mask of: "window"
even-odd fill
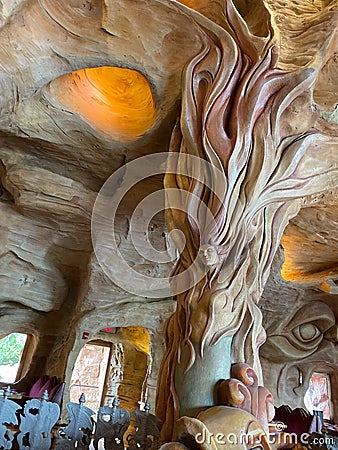
[[[330,395],[331,397],[330,379],[328,374],[314,372],[310,378],[309,387],[305,395],[304,400],[305,405],[311,413],[315,410],[323,411],[323,418],[329,420],[331,417],[331,406]]]
[[[26,357],[27,346],[30,340],[28,334],[18,333],[12,333],[0,339],[0,381],[3,382],[13,383],[23,376],[23,367]]]

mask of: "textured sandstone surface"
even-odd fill
[[[69,383],[77,355],[84,343],[82,333],[88,331],[91,339],[98,339],[103,327],[144,327],[149,331],[152,349],[152,370],[147,380],[153,407],[157,375],[164,349],[163,326],[176,307],[172,298],[154,299],[133,295],[115,285],[102,271],[93,252],[90,231],[91,215],[96,196],[105,180],[118,168],[140,156],[168,150],[171,132],[180,113],[181,83],[184,66],[202,49],[203,35],[189,6],[218,21],[219,3],[214,1],[206,14],[204,2],[185,1],[187,9],[175,2],[143,0],[74,0],[66,2],[51,0],[1,0],[0,5],[0,317],[0,335],[14,331],[33,333],[40,340],[29,371],[17,388],[27,388],[33,378],[45,373],[63,378]],[[338,275],[338,197],[333,188],[330,194],[304,200],[304,207],[288,226],[282,241],[286,259],[284,274],[289,282],[279,280],[281,261],[277,258],[261,303],[268,339],[283,320],[286,328],[289,319],[284,317],[286,308],[290,308],[290,316],[299,308],[318,301],[328,306],[338,301],[334,290]],[[291,104],[287,112],[288,120],[282,131],[283,136],[304,131],[311,123],[331,136],[338,136],[337,123],[338,46],[332,35],[337,5],[335,1],[272,2],[267,0],[266,4],[272,15],[272,26],[281,45],[279,68],[289,70],[312,65],[319,71],[312,99],[307,94]],[[123,67],[139,71],[149,81],[156,108],[156,119],[142,136],[127,142],[103,133],[92,123],[63,104],[59,77],[74,71],[103,65]],[[150,192],[163,187],[163,179],[159,176],[138,187],[134,196],[126,200],[115,224],[119,245],[127,260],[141,272],[167,277],[172,265],[156,264],[137,254],[130,239],[130,216],[133,205]],[[269,388],[281,402],[293,402],[293,408],[302,403],[303,389],[293,398],[273,390],[276,378],[285,366],[271,366],[271,351],[266,347],[263,356],[263,371]],[[266,30],[256,19],[262,11],[259,0],[250,7],[245,2],[237,1],[237,6],[253,31],[264,37]],[[171,251],[164,215],[154,217],[150,238],[158,249]],[[330,351],[322,351],[323,365],[336,375],[338,362],[332,356],[337,349],[331,341]],[[327,40],[325,58],[318,55],[312,42]],[[337,144],[331,143],[329,154],[338,156]],[[139,395],[130,390],[126,395],[131,398]],[[129,365],[126,369],[131,374],[134,368]],[[314,168],[309,161],[309,173]]]
[[[282,279],[280,273],[284,258],[282,248],[276,256],[270,278],[263,295],[260,304],[263,314],[263,324],[267,333],[267,341],[261,348],[260,352],[263,369],[265,386],[271,391],[274,397],[276,407],[286,403],[293,408],[304,407],[304,397],[309,385],[309,379],[314,371],[330,375],[331,391],[331,415],[337,422],[338,362],[337,358],[338,326],[338,320],[337,295],[323,292],[315,282],[311,283],[307,280],[301,285],[301,277],[294,283]],[[287,229],[287,233],[296,225],[291,223]],[[317,259],[321,256],[317,251],[312,257]],[[316,277],[320,278],[323,273],[319,272]],[[302,211],[297,219],[301,218]]]

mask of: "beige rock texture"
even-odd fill
[[[198,1],[198,8],[211,22],[201,16],[195,17],[204,32],[204,48],[189,64],[184,72],[180,123],[174,131],[169,151],[181,157],[170,166],[165,179],[169,209],[167,220],[169,230],[184,230],[185,246],[171,279],[175,290],[180,275],[194,281],[188,288],[176,293],[177,309],[167,325],[167,348],[160,371],[158,413],[164,424],[161,432],[170,440],[175,421],[183,415],[196,417],[199,411],[213,404],[213,390],[217,379],[229,377],[230,362],[247,362],[263,380],[258,350],[265,338],[261,312],[257,305],[269,275],[271,265],[285,227],[306,202],[303,198],[312,194],[314,198],[337,188],[337,126],[332,117],[324,117],[314,101],[314,92],[320,71],[332,57],[336,46],[334,29],[338,10],[332,2],[319,7],[309,2],[271,5],[263,2],[215,2],[211,5]],[[201,246],[209,245],[218,255],[213,265],[204,260],[192,270],[188,271],[198,259]],[[185,192],[188,206],[184,212],[175,206],[178,197],[183,201]],[[195,156],[204,161],[196,168],[197,176],[193,173]],[[285,22],[279,18],[283,6],[283,13],[291,11]],[[217,366],[210,372],[205,369],[217,361]],[[212,219],[202,209],[207,207],[211,213]],[[305,26],[299,17],[309,18]],[[289,40],[284,41],[284,27]],[[178,248],[182,240],[181,236],[176,241]],[[299,46],[298,33],[302,36]]]
[[[34,379],[45,373],[66,380],[65,402],[69,397],[69,384],[76,359],[85,342],[82,334],[88,331],[90,340],[103,338],[99,331],[105,327],[141,327],[149,332],[151,369],[144,380],[154,408],[158,373],[162,373],[160,410],[167,409],[168,396],[175,396],[173,382],[179,347],[191,341],[190,350],[195,346],[197,359],[224,336],[236,339],[226,343],[227,362],[246,362],[253,366],[279,403],[289,403],[293,408],[302,404],[306,385],[318,358],[323,371],[330,373],[334,385],[337,378],[336,341],[323,338],[314,350],[296,358],[291,350],[276,358],[274,337],[286,335],[298,310],[308,311],[311,324],[322,313],[322,336],[335,326],[338,276],[337,185],[338,136],[337,113],[338,58],[336,0],[253,1],[85,0],[1,0],[0,7],[0,335],[21,331],[35,336],[37,344],[28,372],[14,387],[25,391]],[[91,234],[91,218],[96,196],[111,173],[140,157],[171,150],[210,159],[224,171],[228,195],[220,204],[203,191],[195,190],[214,213],[222,211],[216,228],[204,234],[205,243],[223,248],[222,258],[234,263],[216,267],[216,272],[205,271],[206,289],[195,297],[190,312],[183,296],[155,298],[128,292],[128,274],[116,272],[116,277],[123,280],[122,287],[109,278],[95,256]],[[104,66],[124,68],[142,73],[150,86],[156,113],[151,125],[131,141],[115,130],[112,137],[82,111],[72,109],[71,82],[80,89],[83,71]],[[186,234],[188,245],[175,269],[177,273],[199,253],[193,224],[187,224],[185,216],[159,212],[147,223],[148,241],[170,257],[170,262],[155,261],[135,249],[131,227],[133,209],[152,192],[163,189],[164,166],[157,175],[136,185],[120,205],[113,228],[118,247],[127,263],[137,272],[169,281],[176,255],[169,233],[175,226]],[[217,320],[209,321],[210,298],[224,288],[231,302],[217,310]],[[184,175],[175,179],[166,176],[166,187],[178,186],[189,193],[193,188]],[[83,100],[98,105],[107,100],[98,86],[99,95],[84,91]],[[170,399],[168,436],[179,410]],[[283,257],[275,254],[281,242],[286,257],[282,272],[287,281],[280,279]],[[262,371],[257,350],[264,339],[263,323],[268,339],[262,350]],[[179,309],[164,335],[164,324],[176,309],[177,300]],[[131,336],[113,343],[134,346]],[[163,360],[168,367],[160,369],[166,343],[170,355]],[[136,405],[138,392],[131,390],[127,395]],[[186,352],[182,367],[195,360]],[[215,284],[215,272],[224,274],[219,286]],[[335,417],[338,421],[338,400],[334,398]],[[299,371],[303,371],[303,385],[299,386]],[[139,221],[136,234],[145,233]],[[112,257],[107,245],[105,261]]]
[[[135,296],[113,284],[102,271],[93,253],[90,231],[91,214],[96,195],[106,178],[123,164],[147,153],[166,149],[172,127],[179,111],[180,77],[184,64],[200,45],[198,35],[193,41],[182,30],[187,29],[188,19],[183,17],[177,22],[173,6],[164,4],[164,9],[169,12],[167,27],[159,26],[163,13],[160,3],[156,14],[147,7],[147,3],[126,2],[117,9],[100,1],[61,3],[22,2],[2,2],[1,53],[1,162],[0,166],[1,184],[1,264],[0,268],[1,298],[1,333],[28,332],[36,336],[39,342],[27,375],[15,386],[20,390],[26,389],[34,379],[44,373],[57,376],[69,382],[78,351],[87,341],[82,340],[82,333],[89,330],[91,340],[105,327],[142,326],[152,335],[154,370],[158,368],[163,350],[162,330],[164,322],[174,310],[175,302],[168,298],[154,300]],[[130,143],[121,142],[99,132],[80,116],[69,111],[53,95],[54,82],[60,76],[78,69],[95,67],[103,65],[129,67],[146,74],[156,99],[157,117],[151,131]],[[130,207],[128,200],[119,215],[115,230],[127,259],[145,271],[153,271],[154,264],[135,252],[129,238]],[[155,240],[161,249],[166,249],[167,235],[163,215],[157,217],[150,231],[150,240]],[[152,15],[154,35],[151,40],[162,42],[162,51],[148,45],[149,37],[140,32],[147,20]],[[137,195],[141,198],[162,184],[161,176],[139,187]],[[186,49],[177,57],[165,58],[164,54],[172,55],[178,46]],[[149,389],[154,392],[157,376],[150,373]],[[167,274],[169,267],[156,267],[157,272]],[[151,400],[154,407],[154,393]]]
[[[264,316],[263,324],[267,333],[267,339],[260,351],[265,386],[270,390],[274,398],[276,406],[288,405],[292,408],[305,407],[304,397],[309,385],[310,376],[316,371],[330,376],[330,415],[337,423],[337,394],[338,390],[337,381],[338,368],[337,353],[338,331],[337,320],[337,294],[331,294],[321,291],[318,281],[322,275],[321,271],[316,274],[317,282],[311,284],[305,277],[303,286],[298,280],[297,284],[283,280],[280,273],[284,258],[282,248],[275,260],[270,278],[262,297],[260,304]],[[303,258],[309,258],[309,265],[311,265],[310,257],[311,253],[303,253]],[[294,226],[292,221],[286,231],[286,236]],[[312,261],[321,256],[317,253],[312,253]],[[328,261],[322,260],[323,267]],[[295,221],[300,220],[301,212]]]

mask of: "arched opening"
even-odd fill
[[[33,336],[25,333],[15,332],[8,334],[0,339],[0,383],[14,383],[21,379],[26,374],[30,364],[35,347]]]
[[[97,339],[87,342],[82,348],[78,356],[71,376],[69,392],[71,401],[76,403],[83,392],[86,398],[86,406],[90,408],[96,412],[100,406],[111,405],[115,396],[119,398],[121,407],[130,410],[140,407],[140,402],[144,402],[147,395],[147,379],[151,364],[150,349],[150,337],[148,331],[140,327],[117,328],[103,328],[97,335]]]

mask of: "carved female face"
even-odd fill
[[[214,246],[207,244],[205,244],[200,247],[199,253],[199,257],[204,265],[207,266],[211,266],[215,265],[219,263],[219,256],[217,252],[217,250]]]

